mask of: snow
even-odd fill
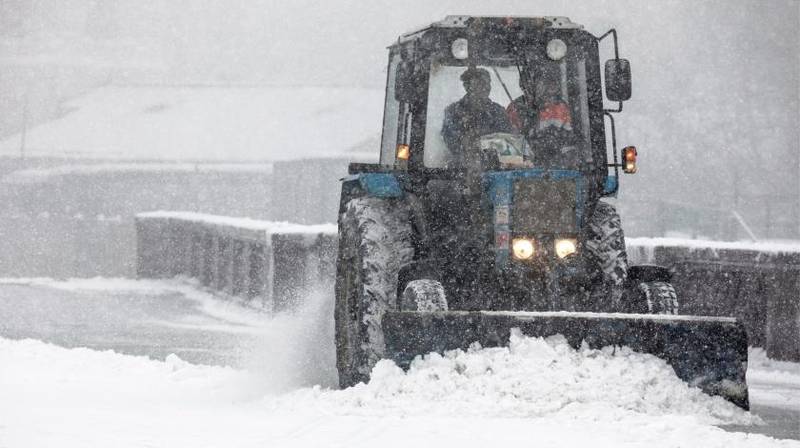
[[[242,229],[258,231],[263,231],[270,233],[315,234],[337,234],[337,224],[326,224],[304,225],[278,221],[277,222],[269,221],[257,220],[249,218],[215,215],[183,211],[153,211],[136,214],[136,218],[141,218],[172,219],[210,225],[228,226]]]
[[[333,302],[317,287],[309,286],[307,301],[299,309],[290,312],[276,313],[240,298],[206,290],[196,280],[178,277],[171,279],[135,279],[95,277],[60,280],[49,278],[0,278],[0,285],[25,285],[74,292],[102,292],[98,294],[83,295],[91,300],[134,294],[174,301],[176,293],[196,303],[199,314],[190,319],[149,321],[145,322],[178,329],[191,329],[257,337],[253,340],[236,338],[239,345],[236,356],[238,364],[257,374],[259,379],[258,390],[276,392],[314,385],[333,387],[336,383],[335,363],[333,343]],[[123,309],[119,312],[130,314],[129,324],[133,324],[144,313],[139,309]],[[0,321],[0,338],[3,333]],[[106,322],[97,322],[101,327]]]
[[[729,242],[706,240],[683,238],[658,238],[638,237],[636,238],[626,238],[626,246],[631,247],[642,248],[651,252],[656,247],[685,247],[693,249],[723,249],[757,251],[771,253],[800,253],[800,241],[774,241],[752,242],[745,241]]]
[[[80,164],[63,165],[49,168],[26,169],[14,171],[0,179],[0,182],[10,184],[25,184],[46,182],[56,177],[78,175],[107,174],[146,172],[183,172],[198,173],[221,172],[250,173],[272,173],[272,165],[265,163],[249,163],[245,164],[223,163],[140,163],[116,163]]]
[[[226,319],[242,322],[263,334],[260,359],[245,369],[190,364],[171,354],[163,361],[83,348],[67,349],[34,340],[0,340],[0,447],[80,447],[84,446],[153,447],[281,446],[379,447],[435,446],[484,447],[489,445],[610,447],[625,446],[670,447],[680,446],[747,447],[800,446],[797,442],[776,440],[762,435],[726,432],[714,424],[759,425],[759,419],[719,398],[707,396],[680,381],[662,359],[622,349],[572,349],[562,337],[530,338],[515,333],[508,348],[473,348],[418,358],[406,374],[389,361],[378,362],[369,383],[342,390],[330,389],[331,358],[316,358],[314,351],[332,340],[331,327],[314,333],[313,328],[330,324],[332,298],[324,294],[312,295],[304,308],[294,313],[268,315],[222,301],[187,284],[170,280],[78,279],[66,280],[34,279],[0,279],[0,284],[17,283],[68,290],[139,291],[150,294],[179,290]],[[754,348],[748,378],[779,376],[781,381],[800,385],[800,364],[773,362]]]
[[[505,311],[476,311],[480,314],[502,316],[510,313],[520,320],[532,320],[543,317],[563,317],[567,318],[572,317],[590,319],[612,319],[625,320],[680,321],[688,322],[695,321],[709,322],[732,323],[736,322],[736,318],[730,317],[708,316],[676,315],[657,315],[653,314],[619,313],[585,312],[559,311],[538,311],[534,312],[522,311],[511,312]],[[474,313],[470,311],[450,311],[449,314],[463,314]]]
[[[751,348],[749,351],[748,360],[751,366],[756,368],[756,373],[750,378],[758,378],[761,374],[769,375],[771,379],[777,379],[796,384],[800,387],[800,364],[791,362],[772,360],[767,357],[766,352],[763,348]],[[800,407],[800,403],[796,404]]]
[[[755,422],[752,416],[720,398],[707,396],[678,379],[666,362],[655,357],[613,347],[600,350],[571,348],[562,335],[545,339],[527,337],[518,332],[512,335],[509,347],[482,348],[476,344],[469,351],[454,350],[442,356],[435,353],[415,360],[407,373],[388,360],[380,361],[374,368],[370,382],[346,390],[321,392],[305,390],[287,397],[287,403],[303,403],[296,397],[310,395],[340,412],[368,415],[457,415],[483,417],[541,417],[556,414],[566,409],[578,415],[592,413],[591,409],[603,406],[623,412],[632,412],[654,416],[677,415],[690,416],[709,424],[749,424]]]
[[[709,249],[716,250],[720,249],[756,251],[770,253],[800,253],[800,241],[778,241],[748,242],[744,241],[732,242],[683,238],[636,237],[634,238],[626,238],[626,245],[630,249],[639,249],[651,254],[655,247],[685,247],[693,249]],[[337,228],[335,224],[312,225],[312,226],[292,224],[285,222],[278,222],[260,221],[247,218],[239,218],[178,211],[156,211],[137,214],[138,217],[171,218],[213,224],[233,226],[254,230],[273,230],[288,233],[318,233],[337,234]]]
[[[63,107],[68,113],[59,118],[27,130],[25,156],[38,156],[132,160],[292,160],[307,157],[342,156],[377,138],[381,128],[383,91],[375,89],[315,87],[130,87],[108,86],[67,102]],[[0,156],[19,154],[21,137],[17,134],[0,141]]]
[[[701,439],[704,446],[798,446],[757,435],[725,432],[710,424],[725,422],[752,422],[752,417],[720,399],[708,397],[680,382],[661,360],[622,350],[572,350],[561,338],[537,339],[516,336],[508,349],[474,349],[418,360],[407,374],[385,360],[376,366],[371,383],[340,391],[313,387],[282,394],[264,394],[255,386],[261,378],[251,373],[224,367],[191,365],[173,355],[162,361],[84,349],[65,349],[37,341],[0,339],[0,394],[5,398],[0,405],[0,441],[6,447],[85,446],[240,446],[339,446],[362,447],[387,446],[479,446],[536,441],[543,446],[694,446]]]
[[[246,325],[252,327],[260,327],[265,324],[267,316],[265,310],[249,305],[232,296],[220,301],[220,292],[213,293],[202,290],[201,286],[197,280],[185,278],[177,278],[173,280],[138,279],[98,277],[92,278],[73,278],[62,280],[44,277],[35,277],[29,278],[16,277],[12,278],[0,278],[0,285],[24,285],[44,287],[73,292],[78,291],[101,291],[113,294],[117,293],[136,292],[140,294],[156,296],[167,295],[171,293],[178,293],[189,299],[198,303],[199,307],[205,314],[233,324]]]
[[[747,380],[750,387],[750,395],[751,401],[770,406],[793,409],[800,413],[800,400],[796,395],[800,388],[800,363],[785,362],[768,359],[763,348],[750,348],[748,356],[749,369],[747,375]],[[800,429],[800,420],[796,423]]]

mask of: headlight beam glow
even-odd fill
[[[516,259],[523,260],[528,259],[532,257],[534,253],[534,243],[532,239],[522,238],[514,238],[512,244],[512,248],[513,254]]]
[[[570,255],[575,253],[577,250],[577,240],[573,239],[557,239],[555,242],[555,250],[558,257],[562,259]]]

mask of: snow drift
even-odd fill
[[[759,419],[721,399],[708,396],[680,381],[663,360],[622,348],[572,349],[562,337],[534,338],[514,334],[508,347],[459,350],[418,358],[406,373],[389,361],[380,361],[373,370],[371,382],[343,390],[328,389],[334,369],[329,351],[332,338],[330,297],[317,294],[306,308],[291,314],[245,316],[231,309],[214,307],[215,298],[196,292],[192,294],[201,310],[251,329],[259,338],[247,369],[190,364],[171,354],[164,361],[86,349],[67,349],[34,340],[0,340],[0,447],[94,446],[186,446],[387,447],[436,446],[483,447],[492,445],[536,446],[699,446],[729,448],[739,446],[797,446],[797,442],[776,440],[761,435],[725,432],[714,424],[759,424]],[[177,287],[168,281],[126,282],[104,279],[59,282],[48,279],[25,279],[32,284],[69,289],[109,290],[140,289],[155,295]],[[762,377],[779,370],[787,381],[800,382],[800,374],[793,363],[779,366],[761,356],[757,362]]]
[[[755,418],[720,399],[708,397],[680,382],[660,359],[623,350],[572,350],[562,338],[536,339],[515,335],[509,348],[476,348],[418,359],[406,374],[387,360],[376,365],[371,382],[342,391],[308,387],[286,394],[265,396],[253,385],[261,379],[254,373],[223,367],[190,365],[173,355],[162,361],[83,349],[66,349],[32,340],[14,341],[0,338],[0,422],[0,438],[5,446],[221,446],[318,446],[324,441],[326,446],[403,446],[412,441],[424,441],[423,445],[486,446],[488,434],[497,442],[525,440],[526,434],[552,446],[572,446],[592,441],[594,446],[615,445],[623,441],[652,446],[689,446],[699,439],[706,446],[776,446],[784,443],[763,436],[724,432],[708,423],[751,423]]]
[[[708,396],[677,378],[669,365],[658,357],[633,352],[626,348],[607,347],[601,350],[582,348],[574,351],[561,335],[545,339],[528,337],[517,332],[511,336],[510,347],[482,348],[475,343],[468,351],[454,350],[441,355],[434,353],[415,360],[407,373],[388,360],[380,361],[373,370],[369,384],[363,384],[341,391],[303,390],[277,401],[280,406],[306,405],[310,400],[328,406],[331,411],[368,415],[418,415],[500,417],[541,417],[562,412],[591,414],[593,408],[629,411],[653,416],[688,415],[708,424],[752,424],[755,418],[721,398]]]

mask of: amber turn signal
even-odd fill
[[[626,173],[635,173],[637,170],[636,160],[637,158],[637,152],[636,148],[632,146],[628,146],[623,149],[623,171]]]
[[[409,145],[405,144],[399,144],[397,147],[396,157],[400,160],[408,160],[410,156],[410,149]]]

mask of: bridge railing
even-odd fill
[[[178,212],[151,212],[137,215],[137,272],[140,277],[161,278],[184,276],[195,278],[205,286],[277,311],[291,309],[301,303],[303,297],[315,288],[333,289],[337,240],[336,225],[299,225]],[[636,264],[659,264],[673,269],[673,281],[681,301],[681,313],[688,314],[737,317],[745,324],[752,345],[766,348],[768,356],[775,359],[800,361],[800,244],[723,243],[708,241],[655,238],[631,238],[626,242],[630,261]]]
[[[680,300],[682,313],[688,314],[737,317],[746,326],[750,345],[766,348],[768,356],[775,359],[800,361],[800,243],[769,243],[721,242],[664,238],[630,238],[626,241],[630,262],[638,264],[655,264],[670,267],[673,272],[673,282]]]
[[[144,278],[168,278],[183,276],[197,279],[202,285],[243,299],[254,305],[277,311],[293,308],[309,291],[319,287],[331,287],[335,275],[336,225],[294,225],[289,223],[261,221],[185,212],[159,212],[140,213],[136,217],[137,247],[137,276]]]

